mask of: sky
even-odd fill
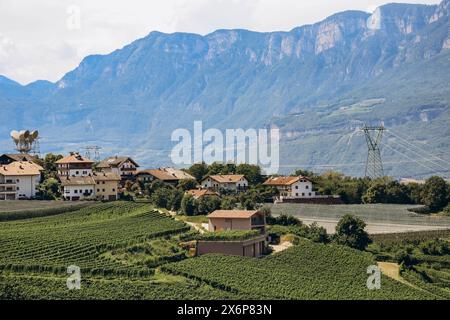
[[[348,10],[359,10],[373,12],[377,6],[393,1],[373,0],[126,0],[0,0],[0,74],[23,84],[39,80],[57,81],[67,72],[77,67],[83,58],[90,54],[106,54],[147,35],[150,31],[173,32],[189,32],[207,34],[215,30],[241,28],[257,31],[287,31],[302,25],[317,22],[337,12]],[[404,0],[405,3],[438,4],[440,0]]]

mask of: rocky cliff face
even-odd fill
[[[392,4],[380,7],[372,14],[356,11],[338,13],[316,24],[296,28],[288,32],[259,33],[242,30],[220,30],[205,36],[181,33],[169,34],[154,32],[108,55],[87,56],[78,67],[53,84],[42,81],[24,87],[0,78],[0,105],[3,111],[0,118],[9,125],[0,127],[0,134],[6,138],[10,129],[40,127],[47,139],[42,147],[68,150],[92,142],[103,146],[106,153],[128,153],[149,164],[162,164],[168,161],[167,155],[170,148],[170,134],[174,128],[192,128],[193,120],[203,120],[206,125],[221,128],[279,126],[285,133],[283,160],[288,165],[315,165],[326,162],[335,164],[342,145],[330,143],[347,134],[355,122],[384,120],[394,126],[410,127],[428,120],[421,139],[426,139],[441,131],[440,121],[448,116],[449,106],[449,1],[445,0],[438,6]],[[350,146],[350,154],[364,158],[364,145]],[[305,148],[300,145],[309,138],[312,146]],[[10,146],[9,141],[0,139],[3,149]],[[358,173],[354,168],[338,168],[350,173]],[[306,138],[305,133],[316,133]],[[400,174],[393,168],[392,174]]]

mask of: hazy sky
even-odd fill
[[[393,1],[377,0],[125,0],[0,0],[0,75],[4,75],[23,84],[39,79],[57,81],[67,72],[77,66],[85,55],[97,53],[108,53],[146,35],[153,30],[168,32],[182,31],[206,34],[220,28],[243,28],[258,31],[290,30],[295,27],[319,21],[334,13],[350,9],[362,10],[372,12],[377,6]],[[440,0],[421,0],[417,1],[405,0],[409,3],[438,4]]]

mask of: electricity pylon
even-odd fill
[[[366,163],[365,176],[374,179],[379,178],[384,176],[383,164],[382,163],[380,146],[384,131],[387,131],[383,125],[374,127],[366,125],[361,129],[365,134],[366,140],[368,148],[368,154]]]

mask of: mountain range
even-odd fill
[[[9,138],[9,131],[26,128],[38,129],[43,137],[41,144],[42,151],[62,152],[79,151],[86,145],[100,145],[103,156],[129,154],[144,166],[170,165],[171,133],[176,128],[192,129],[194,120],[202,120],[204,128],[279,128],[281,132],[281,172],[290,172],[297,168],[319,171],[331,169],[354,175],[363,175],[367,151],[365,139],[357,130],[365,123],[375,125],[382,123],[387,129],[382,146],[385,173],[397,177],[422,177],[434,174],[450,175],[450,0],[444,0],[439,5],[389,4],[377,8],[373,13],[350,11],[338,13],[318,23],[302,26],[287,32],[256,32],[244,30],[219,30],[204,36],[186,33],[167,34],[155,32],[107,55],[90,55],[57,82],[39,81],[24,86],[0,75],[0,150],[10,152],[13,146]]]

